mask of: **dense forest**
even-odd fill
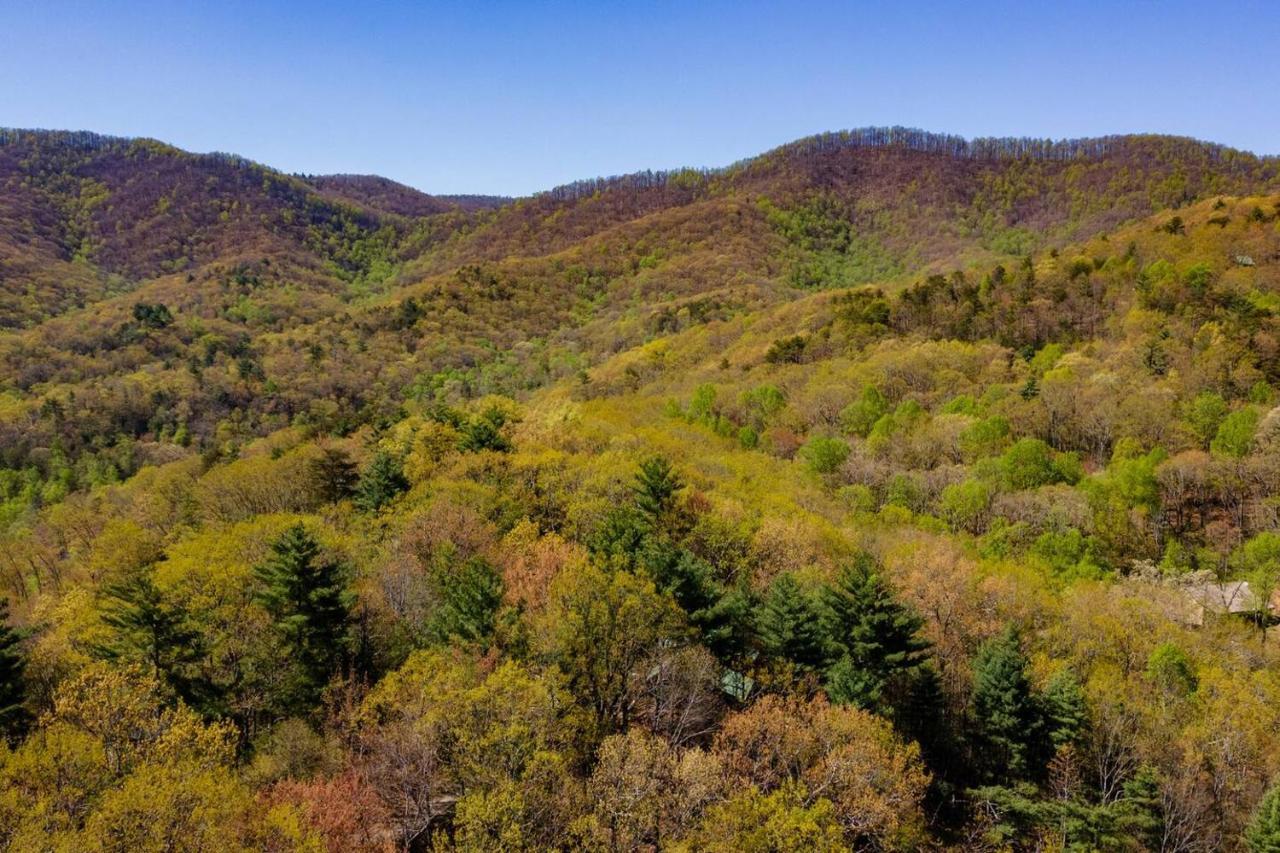
[[[674,170],[579,182],[524,199],[428,195],[380,177],[287,175],[231,155],[194,155],[158,142],[43,131],[0,131],[0,822],[0,843],[10,850],[611,851],[1280,850],[1280,275],[1280,161],[1178,137],[1134,136],[1072,141],[972,140],[882,127],[811,137],[720,170]]]

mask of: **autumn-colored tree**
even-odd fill
[[[608,574],[591,566],[559,576],[553,586],[548,606],[539,623],[539,645],[543,653],[563,670],[571,690],[587,712],[591,722],[588,737],[598,739],[628,727],[634,712],[635,693],[631,685],[644,674],[638,668],[662,647],[681,641],[686,628],[679,610],[670,598],[657,593],[652,583],[621,571]]]
[[[785,850],[809,850],[818,853],[840,853],[853,849],[845,841],[831,802],[821,798],[807,806],[808,797],[802,786],[792,783],[766,794],[752,787],[709,809],[701,824],[683,840],[673,845],[672,849],[682,851],[705,851],[709,853],[769,853]]]
[[[910,848],[920,837],[923,827],[922,801],[930,777],[920,763],[918,746],[900,741],[887,722],[853,706],[832,706],[821,697],[808,701],[765,696],[747,710],[728,718],[716,738],[714,752],[721,757],[727,772],[767,793],[789,784],[800,783],[809,793],[804,802],[811,805],[821,797],[831,801],[837,820],[851,843]]]

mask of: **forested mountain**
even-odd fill
[[[233,156],[189,154],[156,142],[60,132],[0,131],[0,581],[10,609],[0,640],[0,713],[10,740],[0,759],[0,836],[11,849],[1266,850],[1280,832],[1280,679],[1271,627],[1280,595],[1280,162],[1179,137],[1135,136],[1064,142],[958,139],[895,128],[814,136],[723,169],[646,173],[577,183],[524,199],[430,196],[373,176],[289,176]]]

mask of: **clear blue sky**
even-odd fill
[[[0,0],[0,125],[81,129],[155,137],[195,151],[228,150],[290,172],[367,172],[383,174],[430,192],[527,193],[579,178],[655,168],[722,165],[816,131],[895,123],[958,134],[1064,137],[1138,131],[1181,133],[1268,154],[1280,154],[1280,6],[1275,2],[908,2],[464,2],[381,2]]]

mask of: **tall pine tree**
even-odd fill
[[[1160,850],[1165,826],[1159,773],[1149,765],[1142,765],[1122,787],[1123,797],[1114,804],[1117,815],[1117,822],[1121,829],[1138,842],[1143,850]]]
[[[343,449],[335,447],[322,447],[318,456],[309,463],[308,473],[313,491],[322,502],[327,503],[337,502],[352,495],[359,481],[359,476],[355,465]]]
[[[827,691],[833,702],[854,704],[869,710],[885,711],[890,704],[885,694],[891,688],[905,688],[909,679],[926,661],[930,644],[918,635],[924,621],[895,598],[892,590],[879,573],[873,557],[863,553],[840,572],[834,585],[824,588],[822,598],[824,607],[823,622],[833,660],[827,671]]]
[[[147,566],[103,586],[102,622],[112,630],[109,640],[97,646],[97,652],[106,659],[137,661],[149,667],[159,680],[169,685],[176,694],[192,706],[205,709],[209,696],[208,684],[199,669],[207,654],[203,638],[190,619],[190,615],[181,604],[168,601],[154,582],[154,568]]]
[[[751,628],[748,616],[751,602],[747,590],[726,587],[717,579],[714,567],[688,550],[676,547],[666,536],[644,536],[635,556],[641,568],[654,582],[658,589],[670,594],[687,615],[692,626],[698,630],[703,644],[725,664],[738,663],[750,642]]]
[[[338,561],[321,557],[319,545],[300,523],[285,531],[271,546],[271,556],[254,570],[261,587],[256,599],[272,617],[286,654],[293,665],[294,681],[284,702],[292,710],[306,710],[313,706],[325,684],[339,669],[350,646],[352,597],[346,589],[346,567]]]
[[[772,659],[791,662],[801,672],[818,671],[827,658],[826,645],[819,617],[819,610],[813,594],[801,586],[790,573],[784,572],[776,577],[768,589],[757,617],[757,632],[765,652]]]
[[[1280,784],[1276,784],[1266,793],[1258,805],[1244,833],[1244,840],[1251,853],[1280,853]]]
[[[1087,702],[1081,686],[1072,669],[1062,668],[1051,677],[1045,687],[1042,704],[1050,747],[1055,750],[1080,740],[1088,725],[1089,717]]]
[[[664,457],[656,456],[642,462],[633,489],[635,496],[636,506],[654,529],[662,529],[674,511],[676,495],[683,487],[683,481],[672,469],[670,461]]]
[[[427,630],[440,643],[452,640],[475,641],[487,639],[493,632],[497,612],[501,603],[503,589],[501,576],[495,568],[482,558],[475,557],[458,565],[448,558],[442,559],[436,568],[434,582],[440,600]]]
[[[25,694],[25,660],[21,647],[21,635],[8,624],[8,599],[0,599],[0,731],[10,740],[18,739],[29,720],[24,706]]]
[[[404,476],[402,463],[397,457],[385,451],[378,451],[362,473],[355,491],[355,503],[361,509],[367,512],[375,512],[408,488],[408,483]]]
[[[973,662],[972,712],[984,747],[990,774],[995,779],[1008,780],[1027,779],[1036,769],[1033,765],[1040,743],[1042,725],[1040,711],[1026,671],[1028,663],[1021,649],[1017,633],[1011,627],[981,645]]]

